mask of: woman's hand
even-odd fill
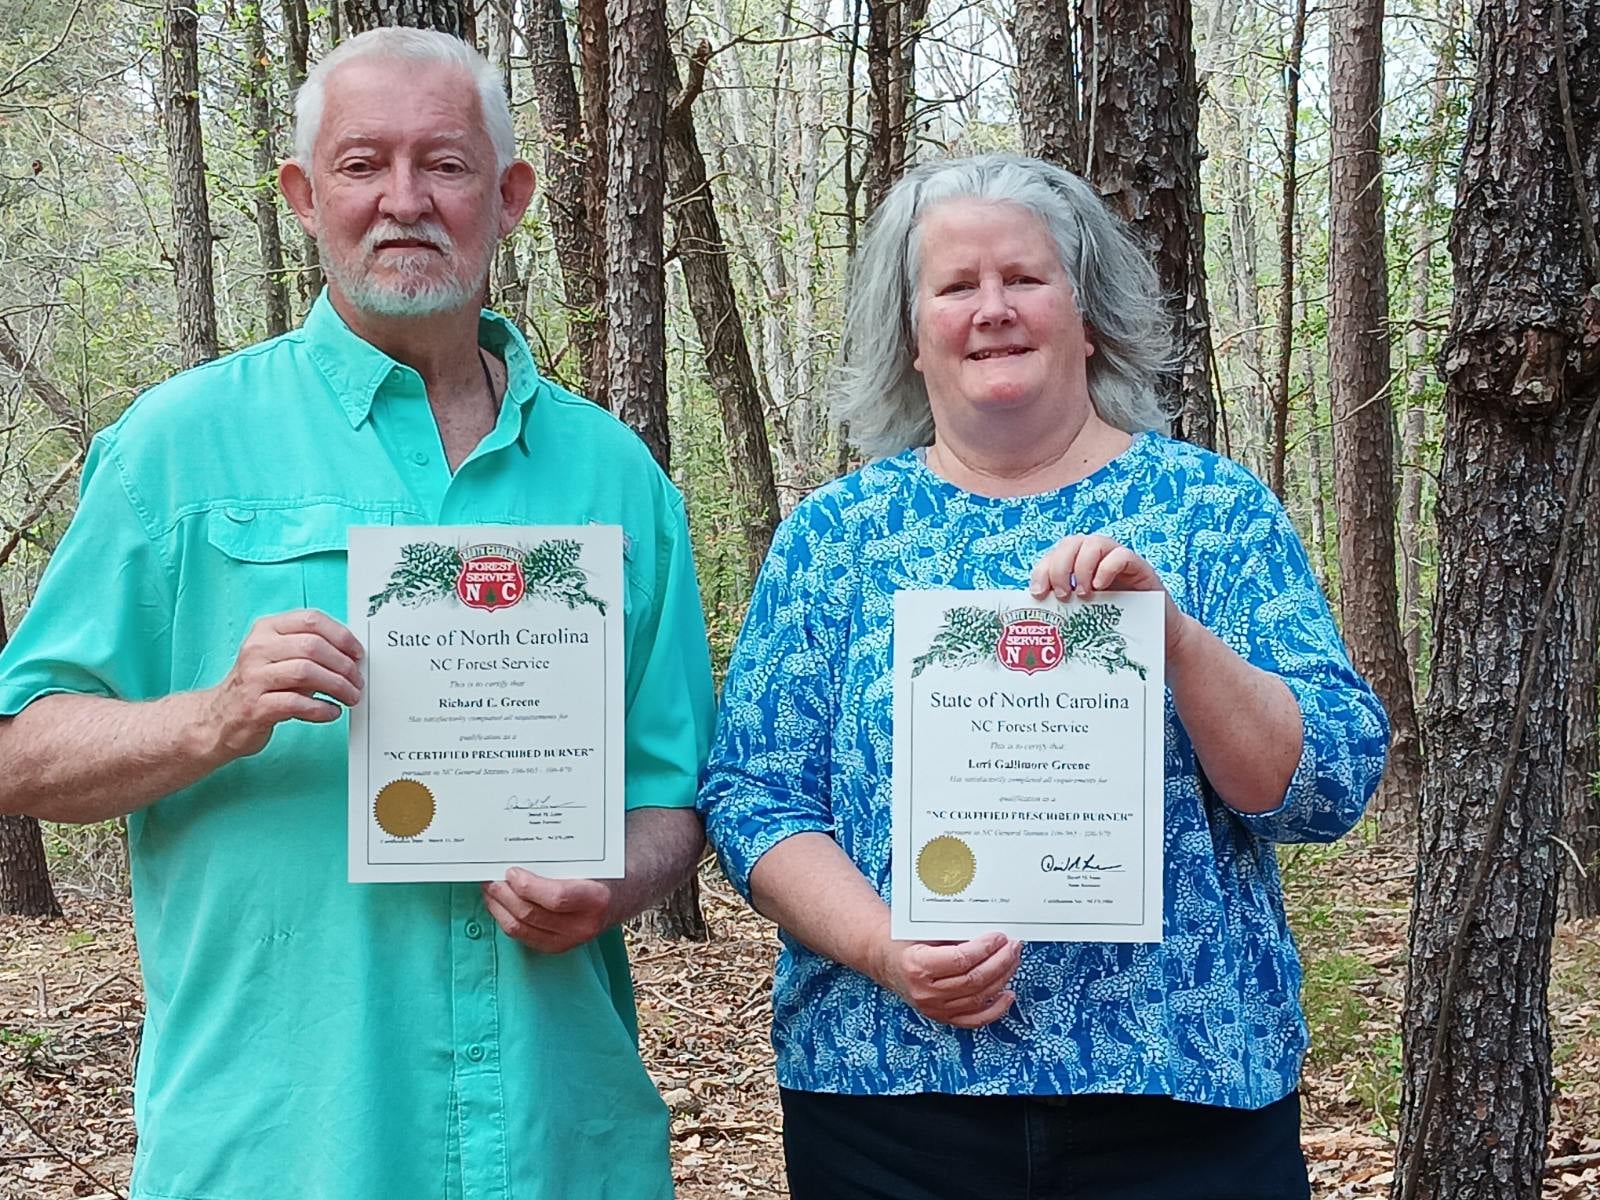
[[[958,1027],[979,1028],[1001,1018],[1011,1007],[1016,997],[1007,987],[1020,961],[1022,944],[996,932],[961,943],[889,941],[882,946],[872,975],[877,982],[901,996],[925,1017]]]
[[[1043,555],[1032,571],[1029,590],[1034,596],[1042,598],[1052,592],[1062,601],[1073,595],[1086,600],[1099,591],[1159,591],[1165,596],[1165,645],[1167,659],[1172,658],[1193,622],[1179,610],[1153,567],[1135,552],[1109,538],[1099,535],[1073,535],[1062,539]]]

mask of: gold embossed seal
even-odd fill
[[[929,890],[939,895],[956,895],[966,889],[973,881],[976,865],[975,856],[966,842],[952,835],[942,835],[927,842],[918,854],[916,868],[918,877]]]
[[[435,801],[430,789],[420,782],[412,779],[399,779],[385,785],[377,794],[373,808],[375,820],[384,831],[394,837],[406,838],[418,836],[428,828],[435,816]]]

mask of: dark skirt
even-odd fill
[[[1157,1096],[974,1097],[928,1094],[905,1096],[851,1096],[781,1090],[789,1187],[793,1200],[1309,1200],[1309,1181],[1300,1142],[1300,1106],[1296,1093],[1256,1111],[1181,1102]]]

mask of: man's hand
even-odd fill
[[[889,942],[880,952],[874,976],[879,983],[898,994],[924,1016],[958,1027],[978,1028],[1001,1018],[1011,1007],[1016,997],[1007,987],[1019,964],[1023,944],[995,932],[962,943]]]
[[[538,951],[551,954],[561,953],[587,942],[618,921],[613,916],[613,889],[610,882],[590,879],[554,880],[513,866],[503,882],[485,883],[482,888],[486,906],[502,930],[509,936]]]
[[[233,667],[218,685],[200,694],[206,727],[216,732],[218,755],[225,761],[256,754],[266,746],[277,724],[288,719],[328,724],[342,715],[340,705],[351,706],[359,702],[365,685],[359,664],[363,652],[359,642],[347,628],[317,610],[298,610],[260,618],[242,644]]]

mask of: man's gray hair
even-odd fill
[[[295,96],[295,160],[309,172],[324,105],[326,82],[333,69],[357,60],[389,60],[415,65],[455,66],[467,73],[476,87],[485,126],[496,154],[496,170],[501,173],[516,159],[517,149],[513,120],[502,79],[497,71],[478,51],[460,39],[440,31],[400,27],[376,27],[341,43],[312,68]]]
[[[1174,362],[1172,323],[1164,305],[1159,281],[1148,255],[1080,177],[1042,161],[1014,155],[994,154],[926,163],[907,174],[890,191],[872,217],[855,261],[833,400],[834,415],[848,423],[851,439],[864,453],[883,457],[932,441],[933,421],[922,376],[915,368],[918,282],[921,265],[921,220],[937,203],[966,198],[1014,205],[1040,218],[1051,235],[1095,350],[1086,363],[1087,391],[1100,418],[1123,431],[1166,430],[1169,423],[1158,402],[1157,379]]]

